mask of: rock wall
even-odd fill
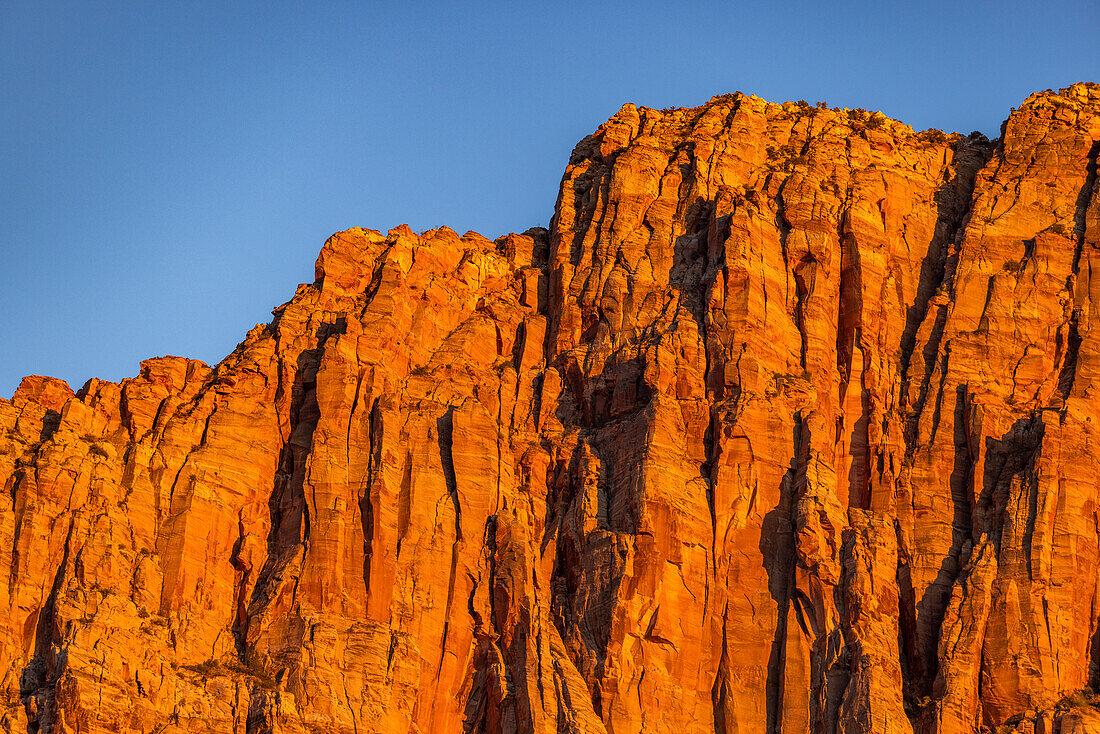
[[[1031,96],[1005,123],[999,141],[913,130],[879,114],[772,103],[738,93],[696,108],[658,111],[628,105],[573,150],[550,227],[490,241],[473,233],[346,230],[324,244],[315,276],[216,367],[176,357],[152,359],[121,385],[91,379],[76,395],[61,381],[30,376],[0,409],[0,533],[0,730],[12,732],[674,732],[857,732],[1100,731],[1091,692],[1099,683],[1100,320],[1100,86],[1084,84]]]

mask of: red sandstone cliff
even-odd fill
[[[1100,199],[1097,195],[1100,86],[1034,94],[1006,121],[1000,141],[915,132],[883,116],[726,95],[698,108],[657,112],[628,105],[573,151],[550,227],[491,241],[471,233],[351,230],[332,236],[317,259],[316,277],[215,367],[171,356],[145,362],[138,377],[117,384],[92,380],[74,395],[64,382],[30,376],[0,413],[0,677],[0,731],[143,732],[783,732],[975,732],[1002,725],[1015,732],[1100,732],[1087,689],[1100,683],[1100,527]]]

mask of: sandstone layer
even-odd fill
[[[1000,139],[915,131],[882,115],[727,95],[696,108],[658,111],[628,105],[573,150],[550,226],[491,241],[473,233],[349,230],[332,236],[317,259],[316,277],[215,367],[176,357],[153,359],[120,385],[93,379],[74,394],[65,382],[29,376],[0,411],[0,555],[0,730],[11,732],[416,732],[927,733],[1100,731],[1092,690],[1100,683],[1100,196],[1100,85],[1033,94],[1005,122]]]

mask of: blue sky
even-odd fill
[[[792,99],[879,110],[917,127],[996,134],[1001,120],[1032,91],[1100,79],[1100,2],[1066,2],[574,3],[19,2],[0,1],[0,396],[10,396],[24,373],[58,375],[77,388],[90,376],[116,380],[135,374],[143,358],[172,353],[216,362],[313,273],[313,259],[328,234],[353,226],[473,229],[491,237],[549,222],[562,170],[575,143],[628,101],[653,107],[698,105],[716,94],[740,90],[776,101]]]

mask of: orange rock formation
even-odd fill
[[[315,276],[216,367],[174,357],[152,359],[121,385],[91,379],[75,396],[62,381],[30,376],[0,409],[0,680],[4,694],[0,730],[11,732],[672,732],[857,732],[1100,731],[1089,691],[1100,682],[1100,528],[1100,199],[1097,195],[1100,85],[1034,94],[1006,121],[999,141],[913,130],[882,115],[725,95],[699,108],[656,111],[628,105],[573,150],[550,227],[490,241],[472,233],[346,230],[324,244]]]

